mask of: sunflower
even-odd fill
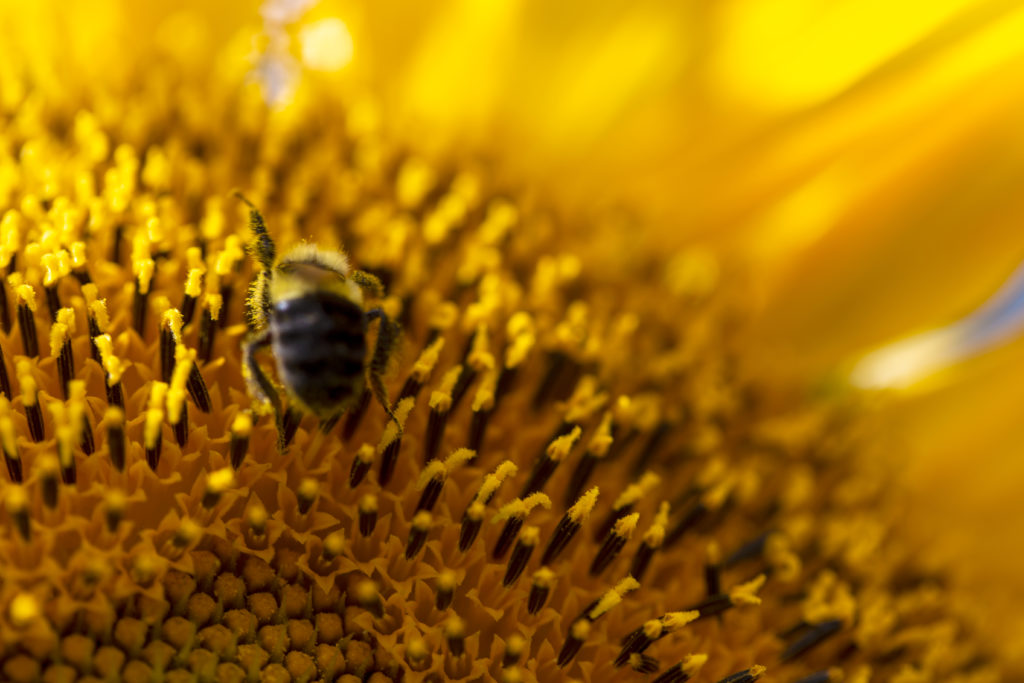
[[[638,175],[593,200],[608,175],[566,172],[592,153],[601,171],[660,152],[666,101],[710,57],[732,97],[761,95],[763,122],[787,117],[763,110],[769,93],[792,113],[844,93],[878,54],[757,90],[737,88],[738,53],[704,48],[700,29],[728,19],[745,46],[765,37],[737,3],[718,10],[641,3],[625,17],[513,6],[341,7],[280,0],[249,8],[166,13],[110,3],[8,8],[0,71],[0,324],[0,442],[8,476],[0,480],[0,665],[4,680],[245,681],[721,681],[992,681],[1011,674],[1007,653],[977,630],[968,596],[920,557],[915,527],[900,520],[902,490],[887,460],[892,448],[856,393],[811,396],[804,384],[763,369],[763,283],[790,295],[783,271],[822,214],[799,214],[836,188],[822,166],[828,147],[783,145],[835,125],[835,112],[766,138],[748,120],[717,128],[707,125],[724,112],[706,92],[684,116],[692,131],[708,127],[704,159],[759,138],[767,159],[712,192],[714,174],[689,187],[693,202],[665,193],[666,181]],[[279,375],[268,382],[286,405],[278,412],[249,390],[242,348],[253,324],[245,307],[260,295],[248,246],[264,225],[278,247],[341,252],[372,279],[368,303],[402,325],[382,407],[362,388],[339,420],[310,416]],[[1004,14],[987,6],[912,24],[917,32],[980,29]],[[557,66],[548,82],[511,66]],[[398,16],[435,27],[414,40]],[[891,34],[886,50],[913,49],[912,36]],[[542,125],[518,127],[532,107],[544,113]],[[683,236],[644,227],[671,219]],[[637,96],[647,107],[598,107]],[[370,348],[385,332],[375,322],[365,333]],[[534,41],[523,48],[510,39],[516,26]],[[691,242],[710,227],[722,228],[700,248]],[[655,167],[674,178],[686,170],[667,163]],[[789,366],[807,373],[821,358]],[[735,168],[719,159],[718,181]],[[557,44],[566,60],[545,60]]]

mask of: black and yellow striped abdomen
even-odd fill
[[[366,352],[366,323],[364,310],[354,302],[330,292],[319,291],[274,303],[271,321],[272,345],[280,378],[293,395],[321,418],[339,414],[358,397],[363,389]]]

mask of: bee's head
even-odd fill
[[[315,293],[329,292],[350,300],[361,306],[363,302],[362,289],[348,277],[349,271],[348,260],[342,252],[325,250],[310,243],[304,243],[295,247],[286,254],[276,266],[270,283],[272,300],[279,301],[296,298]]]

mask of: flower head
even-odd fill
[[[934,576],[923,574],[887,523],[897,507],[882,477],[866,467],[858,424],[840,409],[813,405],[787,388],[751,380],[740,359],[746,298],[726,267],[702,251],[650,256],[615,273],[591,271],[581,253],[602,248],[565,239],[556,216],[531,194],[494,182],[483,167],[455,160],[433,161],[399,144],[360,110],[325,97],[269,108],[247,65],[227,58],[206,75],[142,53],[129,80],[87,83],[59,98],[27,66],[2,75],[22,94],[4,102],[0,150],[2,304],[0,438],[7,471],[0,542],[0,671],[12,682],[62,676],[127,680],[416,680],[653,680],[982,681],[997,675]],[[402,323],[399,353],[389,373],[394,418],[362,395],[337,422],[305,415],[280,375],[269,384],[288,406],[278,424],[250,391],[255,370],[242,359],[246,299],[274,293],[250,282],[258,267],[246,255],[253,215],[231,195],[238,188],[262,211],[267,232],[282,246],[308,241],[341,251],[384,285],[366,301]]]

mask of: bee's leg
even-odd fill
[[[269,325],[272,309],[269,293],[269,279],[266,271],[261,271],[255,277],[249,287],[244,310],[245,320],[250,331],[265,330]]]
[[[246,337],[242,345],[243,363],[243,373],[250,396],[264,408],[268,405],[273,413],[278,434],[278,449],[283,452],[286,448],[284,414],[280,397],[275,387],[255,358],[256,351],[271,345],[271,332],[267,329],[260,333],[251,334]]]
[[[252,203],[239,192],[235,190],[234,195],[246,204],[250,210],[249,223],[253,238],[250,248],[262,268],[250,286],[245,305],[245,318],[250,330],[263,330],[269,323],[271,307],[269,283],[276,256],[276,247],[267,230],[262,214]]]
[[[384,288],[379,278],[372,274],[364,271],[354,270],[349,273],[349,277],[357,284],[364,293],[371,298],[382,298],[384,295]]]
[[[399,426],[391,404],[383,378],[390,360],[396,350],[400,334],[400,327],[390,319],[381,308],[370,309],[366,314],[368,323],[376,318],[380,320],[377,338],[374,351],[368,371],[371,389],[392,420]]]

